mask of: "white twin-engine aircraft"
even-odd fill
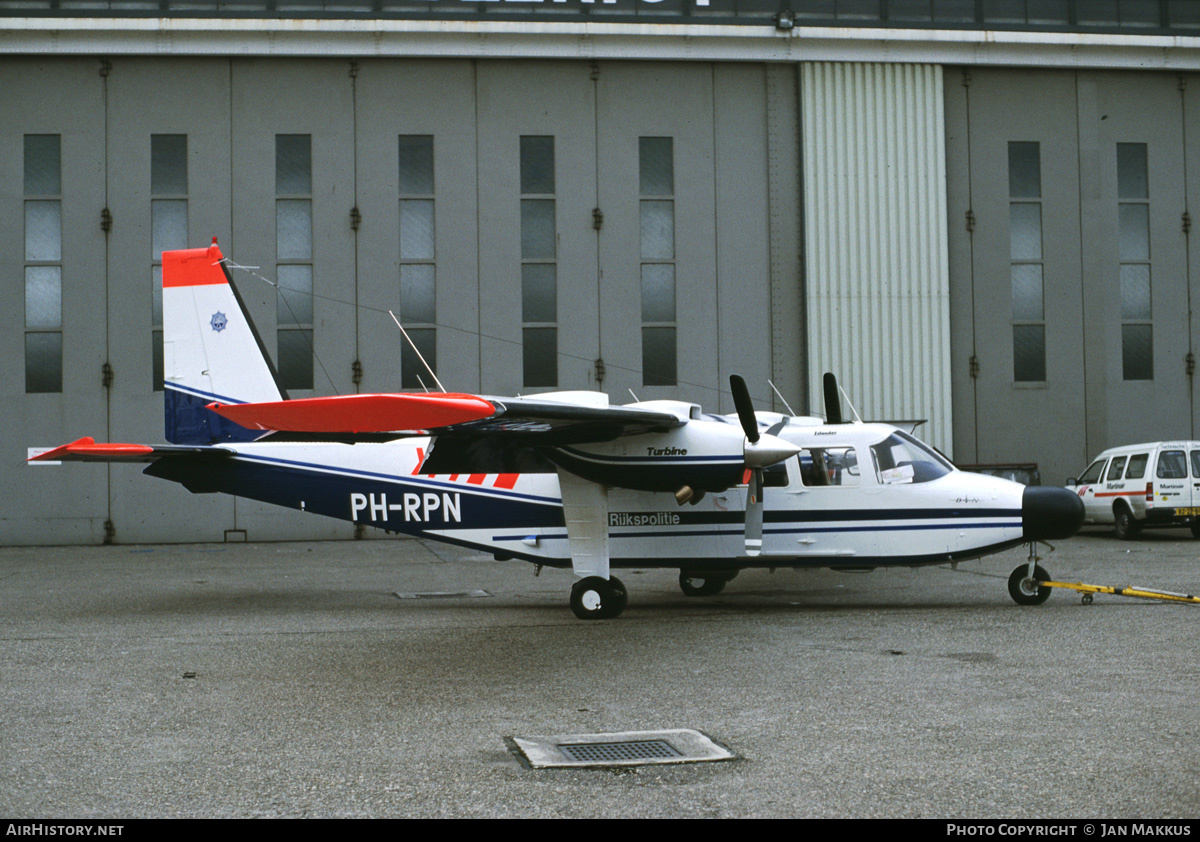
[[[681,588],[689,595],[715,595],[742,569],[750,567],[826,567],[850,569],[937,564],[982,556],[1028,542],[1072,536],[1085,516],[1079,497],[1064,488],[1036,487],[958,470],[934,450],[890,424],[843,422],[837,384],[826,374],[827,420],[754,411],[747,387],[737,375],[730,378],[737,414],[721,417],[680,401],[650,401],[615,407],[599,392],[558,392],[511,399],[447,393],[366,394],[286,400],[214,240],[212,247],[163,253],[163,283],[166,445],[98,444],[87,437],[32,458],[43,460],[150,462],[144,473],[179,482],[194,493],[221,492],[450,543],[575,572],[570,605],[580,619],[617,617],[627,605],[626,588],[610,571],[619,567],[679,568]],[[1014,570],[1008,589],[1018,603],[1039,604],[1049,595],[1045,572],[1035,567],[1031,545],[1030,561]]]

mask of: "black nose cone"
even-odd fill
[[[1076,493],[1064,488],[1040,486],[1030,486],[1025,488],[1022,499],[1022,518],[1024,539],[1032,541],[1067,538],[1075,534],[1082,525],[1085,514],[1083,502]]]

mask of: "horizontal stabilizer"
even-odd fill
[[[372,394],[320,397],[258,403],[232,404],[209,403],[208,408],[247,429],[272,430],[302,433],[361,433],[430,430],[492,417],[497,410],[492,403],[477,396],[462,394],[433,393],[429,394]]]
[[[105,443],[97,444],[93,437],[83,437],[71,443],[57,447],[32,457],[26,461],[35,462],[79,461],[88,462],[151,462],[164,457],[203,454],[226,456],[231,455],[231,451],[203,446],[151,445],[120,443]]]

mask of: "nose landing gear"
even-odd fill
[[[1046,571],[1037,564],[1038,558],[1035,553],[1035,544],[1031,542],[1029,546],[1029,557],[1027,562],[1014,569],[1008,580],[1008,590],[1013,600],[1020,605],[1039,605],[1046,602],[1053,589],[1040,583],[1051,580]]]

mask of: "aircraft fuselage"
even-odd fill
[[[679,505],[673,493],[610,487],[607,517],[611,564],[615,567],[871,566],[928,564],[978,556],[1028,541],[1023,486],[1006,480],[948,469],[933,478],[922,478],[920,465],[892,465],[885,444],[897,431],[883,424],[785,424],[774,433],[802,449],[773,472],[764,493],[763,548],[756,558],[745,554],[744,529],[747,487],[737,484],[703,495],[693,504]],[[418,474],[431,442],[426,437],[382,443],[245,443],[224,445],[236,455],[224,460],[164,460],[149,467],[146,473],[182,482],[193,491],[229,493],[389,531],[432,538],[541,564],[569,567],[571,560],[558,477],[555,473]],[[666,472],[695,454],[681,444],[646,449],[627,439],[615,455],[611,446],[581,445],[570,448],[619,477],[621,470]]]

